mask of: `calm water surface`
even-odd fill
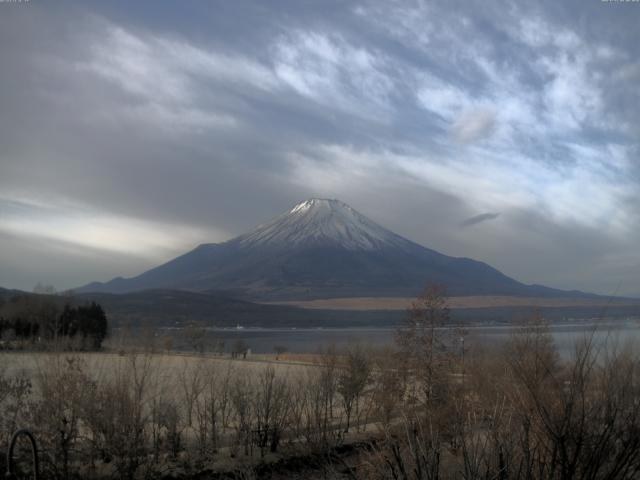
[[[354,343],[379,347],[392,344],[394,340],[395,328],[331,328],[305,329],[285,328],[279,329],[241,328],[239,329],[208,329],[206,335],[208,341],[224,340],[227,351],[238,340],[244,341],[254,353],[273,353],[275,346],[284,346],[289,352],[313,353],[333,345],[339,348]],[[640,322],[633,320],[621,320],[599,325],[589,324],[560,325],[551,327],[552,334],[561,355],[570,356],[578,342],[592,335],[597,344],[622,345],[629,343],[636,343],[640,346]],[[472,348],[479,345],[488,348],[499,348],[516,331],[517,327],[507,326],[484,326],[480,327],[467,327],[467,335],[465,339],[465,346]],[[172,336],[179,337],[181,329],[172,329]]]

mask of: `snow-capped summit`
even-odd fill
[[[217,290],[233,291],[252,299],[272,299],[390,296],[415,296],[429,283],[443,283],[453,295],[557,295],[558,291],[519,283],[486,264],[469,259],[446,256],[396,235],[338,200],[313,198],[300,203],[276,218],[243,235],[220,244],[204,244],[185,254],[133,278],[126,279],[118,278],[106,283],[93,283],[78,291],[120,293],[149,289],[176,289],[206,292]]]
[[[234,240],[244,247],[293,248],[299,246],[315,246],[340,247],[351,250],[374,250],[389,247],[399,247],[408,241],[382,227],[339,200],[312,198],[297,205],[290,210],[267,223],[259,226],[253,231],[239,237]]]
[[[310,210],[315,209],[316,211],[323,210],[326,212],[341,210],[341,209],[348,210],[353,210],[350,206],[336,199],[315,198],[311,198],[298,204],[291,209],[289,213],[301,213]]]

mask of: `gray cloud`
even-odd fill
[[[640,235],[639,99],[637,88],[640,9],[621,3],[550,2],[506,8],[499,2],[436,4],[367,1],[316,5],[281,0],[265,9],[261,2],[206,4],[109,3],[33,2],[0,6],[0,286],[29,288],[40,280],[64,288],[112,276],[135,274],[201,242],[223,241],[311,196],[338,197],[397,232],[446,254],[479,258],[524,281],[610,293],[612,284],[623,281],[623,294],[640,294],[640,256],[635,245]],[[503,212],[491,229],[475,229],[473,238],[452,219],[491,220],[475,212]]]
[[[490,135],[496,127],[496,116],[493,112],[482,110],[467,112],[460,116],[452,126],[452,133],[457,142],[467,144],[479,140]]]
[[[499,217],[501,213],[484,213],[466,219],[459,224],[463,227],[467,227],[475,225],[484,222],[493,220]]]

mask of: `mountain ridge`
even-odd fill
[[[126,293],[140,290],[166,288],[204,292],[221,290],[254,300],[297,299],[367,296],[415,296],[429,283],[444,284],[451,295],[484,295],[494,294],[524,296],[593,296],[583,292],[558,290],[543,286],[522,284],[485,263],[464,257],[451,257],[413,242],[383,227],[339,200],[312,198],[296,205],[291,209],[246,233],[221,243],[205,243],[186,253],[132,278],[117,277],[106,283],[94,282],[79,288],[78,292]]]

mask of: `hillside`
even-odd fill
[[[320,301],[316,306],[306,305],[304,309],[294,305],[267,305],[240,300],[219,292],[213,294],[171,290],[150,290],[123,294],[81,294],[76,296],[75,301],[80,302],[94,300],[104,307],[113,326],[123,325],[180,326],[190,322],[197,322],[205,326],[226,327],[290,327],[305,328],[328,327],[355,327],[394,326],[406,317],[404,302],[394,305],[373,303],[355,308],[347,302],[337,301],[336,305]],[[634,317],[640,315],[639,302],[619,301],[604,307],[602,302],[574,301],[572,305],[563,305],[554,299],[539,305],[535,301],[488,304],[474,301],[469,297],[451,298],[451,314],[453,322],[490,323],[511,323],[515,320],[530,317],[535,310],[551,321],[562,321],[570,318],[581,319],[606,317]]]
[[[181,326],[190,322],[197,322],[207,326],[224,327],[284,327],[351,326],[375,324],[394,324],[402,318],[405,312],[366,311],[360,312],[325,310],[311,310],[289,306],[259,304],[237,299],[221,293],[208,294],[175,290],[149,290],[123,294],[92,293],[77,295],[76,301],[95,301],[104,307],[113,325],[124,325]]]

